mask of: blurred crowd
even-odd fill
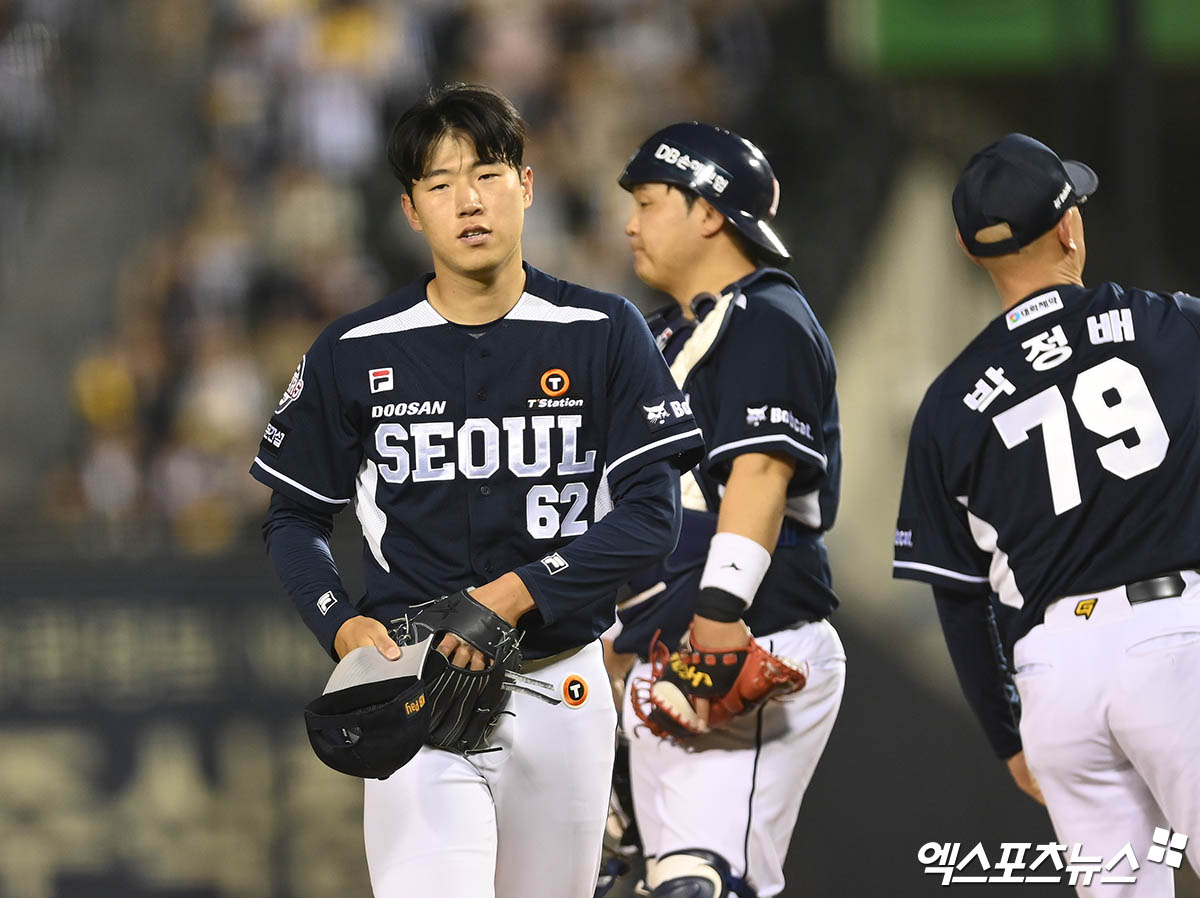
[[[535,202],[526,224],[525,258],[557,275],[650,301],[632,278],[623,224],[629,209],[614,181],[628,155],[651,130],[678,118],[720,120],[762,91],[769,67],[771,3],[731,0],[275,0],[199,0],[190,4],[189,35],[201,35],[205,86],[195,114],[205,146],[186,211],[171,227],[147,234],[122,262],[113,295],[112,324],[74,364],[72,398],[80,427],[77,454],[56,467],[46,489],[48,513],[59,526],[117,551],[223,552],[256,527],[267,498],[246,474],[269,413],[302,354],[326,322],[378,299],[429,267],[423,242],[408,231],[383,153],[392,121],[432,83],[459,80],[488,83],[511,98],[530,124],[527,160],[535,169]],[[178,41],[178,26],[149,31]]]
[[[62,133],[62,123],[89,72],[94,49],[96,0],[0,0],[0,267],[5,265],[13,244],[21,233],[36,186],[36,176],[53,152]]]

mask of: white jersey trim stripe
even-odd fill
[[[339,340],[353,339],[438,326],[449,323],[426,299],[414,306],[389,316],[359,325],[342,334]],[[608,320],[609,316],[602,311],[572,306],[559,306],[525,291],[505,317],[509,320],[518,320],[565,324],[583,321],[597,321]]]
[[[998,544],[998,534],[996,529],[989,523],[968,510],[967,515],[968,523],[973,539],[982,551],[987,552],[992,558],[989,568],[989,582],[1003,604],[1019,609],[1024,606],[1024,598],[1016,584],[1014,573],[1009,563],[1009,556]],[[967,506],[967,497],[960,497],[963,505]]]
[[[989,584],[989,579],[984,577],[968,575],[935,566],[917,562],[894,561],[892,567],[922,571],[936,574],[964,582],[984,584]]]
[[[439,326],[447,323],[446,319],[435,310],[426,299],[422,302],[392,315],[356,326],[342,334],[339,340],[353,339],[390,333],[397,333],[416,329]]]
[[[703,436],[699,427],[689,431],[652,442],[625,454],[605,468],[602,476],[606,479],[611,472],[629,460],[652,449],[696,435]]]
[[[382,541],[387,525],[386,515],[379,506],[376,496],[378,485],[378,466],[370,458],[365,458],[357,476],[355,510],[359,520],[365,540],[376,561],[384,571],[390,573],[390,567],[383,553]]]
[[[319,500],[329,504],[349,504],[352,500],[348,498],[344,499],[329,498],[313,490],[277,471],[266,464],[257,457],[255,457],[254,462],[256,464],[274,477],[286,483]]]
[[[584,321],[597,321],[606,320],[610,317],[601,311],[579,307],[556,305],[532,294],[525,292],[505,317],[508,320],[536,321],[563,324]]]
[[[809,455],[819,460],[823,469],[827,466],[827,457],[816,451],[783,434],[775,434],[748,438],[724,444],[711,450],[708,455],[709,461],[721,454],[749,445],[777,442],[784,442]]]

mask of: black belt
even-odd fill
[[[1185,589],[1185,581],[1181,573],[1175,572],[1127,584],[1125,589],[1128,602],[1132,605],[1156,600],[1181,596]]]

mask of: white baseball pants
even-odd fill
[[[779,894],[784,887],[783,865],[804,794],[831,732],[841,702],[845,677],[845,653],[835,629],[826,621],[805,624],[757,639],[774,653],[809,664],[809,679],[803,691],[767,702],[759,711],[736,718],[728,728],[691,740],[687,749],[652,735],[634,714],[631,704],[632,689],[627,687],[621,723],[630,740],[630,765],[635,814],[647,859],[676,850],[698,847],[719,853],[730,863],[733,873],[747,880],[763,898]],[[650,664],[638,663],[631,677],[650,677]]]
[[[506,713],[492,735],[491,745],[501,750],[466,756],[427,747],[387,780],[365,780],[364,837],[372,889],[376,898],[529,898],[540,895],[558,898],[591,898],[599,869],[613,765],[616,714],[598,640],[569,657],[527,674],[553,685],[553,694],[564,701],[555,707],[529,695],[513,693]],[[572,701],[565,701],[568,686]]]
[[[1133,873],[1125,862],[1103,876],[1134,875],[1135,884],[1100,883],[1098,873],[1089,887],[1077,882],[1077,894],[1112,898],[1170,898],[1174,893],[1172,867],[1146,860],[1155,827],[1170,827],[1188,836],[1187,857],[1194,869],[1200,869],[1200,576],[1187,571],[1182,597],[1129,605],[1122,588],[1059,600],[1047,609],[1046,619],[1014,645],[1015,679],[1022,705],[1021,734],[1028,766],[1042,788],[1057,837],[1071,849],[1080,842],[1083,854],[1109,862],[1129,842],[1141,867]],[[1084,601],[1098,599],[1090,611]]]

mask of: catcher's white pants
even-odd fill
[[[1173,870],[1165,864],[1146,861],[1155,827],[1171,827],[1188,836],[1186,855],[1193,869],[1200,870],[1200,576],[1186,571],[1184,596],[1129,606],[1122,588],[1085,596],[1062,599],[1048,608],[1045,621],[1015,644],[1015,679],[1022,705],[1020,730],[1028,767],[1041,786],[1057,837],[1071,851],[1080,842],[1080,854],[1109,862],[1129,842],[1141,867],[1133,874],[1124,860],[1109,873],[1096,873],[1089,888],[1077,884],[1077,894],[1114,898],[1137,896],[1167,898],[1174,894]],[[1099,884],[1100,876],[1137,876],[1134,884]],[[1098,598],[1089,617],[1076,613],[1079,599]]]
[[[769,701],[756,712],[737,717],[726,729],[690,740],[688,750],[652,735],[631,709],[631,688],[627,688],[622,713],[623,728],[630,741],[630,766],[635,815],[647,860],[679,849],[702,848],[719,853],[730,863],[733,873],[747,880],[762,898],[779,894],[784,887],[783,865],[803,796],[832,729],[841,702],[845,677],[845,653],[837,632],[826,620],[783,630],[757,640],[773,653],[810,664],[807,686],[799,692]],[[631,677],[650,677],[650,664],[638,663]]]
[[[613,765],[616,712],[598,640],[571,656],[527,675],[553,685],[553,694],[561,699],[569,677],[580,677],[586,685],[586,699],[575,708],[565,701],[555,707],[525,694],[513,693],[506,713],[492,735],[491,746],[501,750],[468,756],[426,747],[387,780],[365,780],[364,835],[370,877],[375,898],[591,898],[599,869]],[[582,693],[577,685],[571,690],[576,698]]]

